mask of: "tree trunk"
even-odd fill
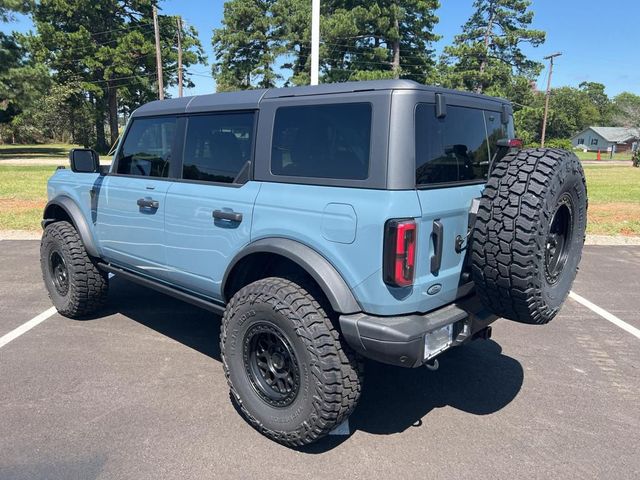
[[[112,146],[117,140],[119,135],[118,128],[118,114],[117,91],[117,87],[110,81],[108,88],[108,92],[107,96],[108,104],[109,124],[110,128],[110,142]]]
[[[95,117],[96,139],[96,143],[95,148],[100,152],[105,152],[109,149],[106,141],[105,128],[104,117],[105,119],[105,103],[103,98],[95,98]]]
[[[490,45],[490,41],[493,35],[493,24],[495,20],[495,14],[493,4],[490,9],[489,15],[489,19],[484,37],[484,55],[480,64],[479,71],[481,76],[485,72],[487,65],[489,45]],[[481,79],[480,83],[476,87],[476,93],[483,94],[484,86]]]
[[[394,73],[394,78],[399,78],[401,65],[400,64],[400,40],[399,21],[396,16],[394,19],[394,28],[397,35],[397,39],[392,42],[392,54],[393,58],[392,63],[392,69]]]

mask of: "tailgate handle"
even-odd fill
[[[441,267],[443,246],[443,236],[444,238],[443,226],[440,220],[435,220],[433,223],[431,238],[433,242],[434,246],[434,253],[431,258],[430,270],[433,275],[437,275]]]

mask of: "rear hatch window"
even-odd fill
[[[497,146],[498,140],[510,137],[509,126],[501,123],[501,113],[457,106],[448,106],[446,117],[437,118],[434,104],[419,104],[416,109],[415,119],[416,129],[416,187],[446,186],[453,184],[465,184],[482,183],[486,181],[490,165],[497,157],[505,155],[507,150]]]

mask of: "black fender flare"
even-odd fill
[[[238,253],[231,261],[226,270],[221,283],[221,291],[224,295],[225,288],[230,275],[234,268],[243,258],[255,253],[271,253],[280,255],[292,261],[304,270],[317,282],[329,301],[334,311],[344,314],[356,313],[362,310],[344,279],[327,259],[308,246],[290,239],[277,237],[259,239],[249,244]]]
[[[76,230],[80,236],[88,254],[94,257],[100,257],[96,243],[91,229],[81,209],[73,199],[64,195],[59,195],[48,202],[44,210],[42,224],[43,229],[49,224],[54,222],[58,219],[52,213],[53,207],[58,207],[65,211],[68,216],[71,220]]]

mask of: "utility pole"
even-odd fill
[[[182,47],[181,43],[182,29],[182,23],[181,18],[179,15],[177,18],[177,26],[178,30],[177,34],[178,52],[178,96],[181,97],[183,96],[183,78],[182,55]]]
[[[310,85],[318,85],[319,71],[319,50],[320,28],[320,0],[312,0],[312,11],[311,44],[311,70]]]
[[[157,66],[158,94],[159,99],[164,100],[163,78],[161,53],[159,29],[158,22],[157,9],[154,5],[153,10],[153,20],[155,35],[156,58]]]
[[[547,86],[546,90],[545,103],[543,123],[542,127],[541,140],[541,147],[544,147],[545,143],[546,129],[547,122],[549,101],[553,68],[554,62],[554,58],[563,54],[558,52],[545,57],[544,58],[545,60],[549,60],[549,70]]]

